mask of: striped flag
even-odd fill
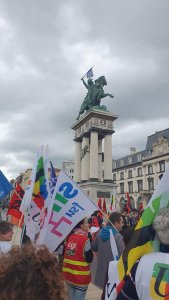
[[[153,251],[158,251],[159,247],[157,240],[155,238],[155,232],[152,225],[154,220],[160,209],[169,207],[169,164],[165,173],[158,185],[148,204],[143,213],[133,233],[130,241],[125,248],[123,253],[118,263],[118,267],[119,279],[122,280],[126,274],[130,273],[131,269],[137,260],[145,254],[150,253]]]
[[[28,209],[26,220],[26,231],[27,237],[28,235],[32,242],[35,240],[37,235],[39,234],[40,230],[43,226],[45,218],[47,214],[47,209],[51,199],[51,194],[49,188],[49,184],[47,176],[47,169],[46,165],[48,160],[47,159],[47,152],[46,150],[44,155],[43,149],[37,161],[37,165],[35,177],[35,181],[33,187],[33,191],[29,211]]]

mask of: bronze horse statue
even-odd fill
[[[101,101],[101,99],[108,96],[112,98],[114,97],[113,95],[108,93],[104,93],[103,87],[108,84],[107,83],[105,76],[101,76],[93,82],[91,78],[88,79],[88,85],[82,78],[83,83],[88,90],[88,92],[81,106],[77,120],[79,119],[80,115],[87,111],[93,107],[104,110],[107,110],[105,105],[102,106],[100,105]]]

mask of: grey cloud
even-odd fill
[[[71,127],[74,123],[82,102],[87,92],[80,79],[93,64],[95,77],[105,74],[108,84],[104,90],[113,94],[115,99],[105,98],[102,102],[110,111],[120,116],[114,125],[116,131],[113,137],[113,157],[116,158],[120,155],[125,155],[131,145],[139,149],[144,149],[147,135],[168,127],[169,95],[168,67],[169,61],[168,11],[169,5],[168,0],[143,0],[139,2],[134,0],[123,1],[106,0],[79,1],[41,0],[36,1],[0,0],[0,32],[1,36],[0,45],[0,105],[1,109],[0,128],[1,132],[0,145],[0,167],[12,178],[32,166],[35,155],[41,145],[49,144],[49,156],[57,167],[64,158],[74,158],[74,144],[73,139],[74,133]]]

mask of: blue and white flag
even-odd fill
[[[49,186],[52,196],[53,194],[57,180],[57,177],[55,173],[55,170],[51,161],[50,162],[51,168],[50,175]]]
[[[61,170],[59,174],[57,182],[52,198],[46,219],[40,233],[39,239],[37,241],[38,245],[46,245],[51,252],[54,252],[55,250],[72,230],[79,221],[88,216],[98,209],[97,205],[93,202],[81,188],[62,170]]]
[[[90,70],[89,68],[89,70],[86,74],[87,78],[90,78],[94,76],[92,67]]]
[[[0,200],[4,198],[12,189],[14,189],[13,187],[4,175],[0,169]]]

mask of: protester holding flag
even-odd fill
[[[121,230],[123,225],[123,220],[120,213],[116,212],[114,212],[110,214],[110,215],[108,224],[100,230],[99,231],[96,236],[96,239],[92,241],[91,245],[93,251],[98,253],[97,260],[97,266],[96,273],[94,281],[94,284],[100,288],[103,289],[104,286],[106,273],[108,269],[109,262],[113,260],[114,260],[110,242],[110,230],[112,231],[116,243],[119,256],[121,255],[124,248],[124,244],[122,235],[120,233]]]
[[[105,282],[105,284],[101,298],[101,300],[114,300],[113,295],[113,291],[116,285],[115,286],[116,281],[116,277],[118,273],[117,268],[118,261],[119,257],[117,257],[117,258],[109,263],[108,271],[106,275]],[[123,239],[125,247],[126,247],[129,242],[134,229],[135,228],[131,227],[127,229],[126,229],[124,233],[123,234]],[[112,245],[112,251],[113,253],[118,250],[113,248],[115,248],[113,244]],[[111,234],[111,238],[112,240],[112,236]]]
[[[74,229],[68,237],[66,242],[64,258],[63,263],[63,275],[68,287],[69,300],[84,300],[89,284],[91,280],[90,265],[93,259],[93,255],[88,237],[89,225],[88,220],[89,219],[85,218],[77,224]]]
[[[94,212],[91,216],[88,221],[89,221],[90,227],[97,227],[101,228],[102,226],[103,219],[100,217],[100,211],[98,210]]]
[[[10,223],[6,221],[0,221],[0,255],[8,253],[11,249],[12,248],[12,244],[11,242],[13,234],[13,225]]]
[[[169,208],[166,209],[162,209],[155,218],[154,221],[153,226],[156,232],[158,238],[161,243],[160,252],[156,252],[149,254],[145,254],[133,267],[130,274],[125,278],[125,282],[121,291],[115,300],[140,299],[138,300],[166,299],[168,298],[169,292],[168,286],[169,284],[168,277],[169,279]]]

